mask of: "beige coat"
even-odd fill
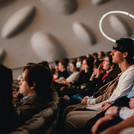
[[[93,94],[93,97],[96,98],[96,103],[99,103],[108,99],[109,97],[110,99],[110,97],[115,89],[116,89],[119,79],[119,78],[121,74],[121,72],[115,79],[109,82],[100,88],[97,92]]]

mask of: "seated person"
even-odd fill
[[[103,61],[105,56],[105,52],[101,51],[98,52],[98,57],[99,61]]]
[[[121,134],[120,132],[125,129],[129,130],[128,131],[128,133],[130,128],[134,128],[134,109],[132,109],[126,108],[128,109],[124,108],[126,109],[125,112],[129,112],[127,113],[131,115],[126,119],[122,121],[116,125],[112,126],[109,127],[111,128],[108,128],[102,132],[100,133],[103,134],[114,134],[112,133],[116,134],[120,133]],[[130,108],[134,108],[134,99],[133,101],[134,97],[132,100],[131,98],[130,104]],[[120,114],[122,112],[118,112],[120,116]],[[133,133],[132,131],[128,134],[132,133],[131,134]],[[126,133],[127,134],[127,130]]]
[[[81,57],[77,57],[76,60],[77,60],[76,65],[78,71],[82,70],[81,69],[82,64],[83,60],[87,57],[85,56],[79,56]]]
[[[132,86],[132,90],[125,96],[120,97],[116,100],[113,103],[110,107],[105,110],[103,108],[104,112],[99,113],[99,114],[90,120],[89,121],[87,126],[90,126],[88,127],[87,127],[87,133],[89,133],[91,132],[88,132],[88,130],[90,131],[91,126],[92,128],[91,130],[93,134],[102,132],[104,130],[125,120],[129,119],[130,120],[129,118],[134,115],[134,97],[133,99],[134,95],[134,86]],[[115,133],[117,133],[117,130],[118,130],[118,132],[122,129],[119,128],[119,131],[118,129],[118,127],[116,131],[115,129]],[[130,124],[131,127],[130,123],[128,126],[127,124],[127,128]]]
[[[90,79],[89,84],[87,87],[88,89],[89,90],[87,95],[89,96],[85,96],[83,100],[82,101],[83,104],[94,104],[96,103],[96,99],[92,96],[93,97],[89,97],[99,90],[99,88],[106,84],[107,83],[115,78],[116,78],[120,71],[120,68],[119,70],[118,65],[113,63],[112,61],[112,57],[109,53],[108,55],[106,55],[104,60],[103,63],[99,64],[98,68],[94,70],[97,70],[95,71],[94,71]]]
[[[76,63],[75,59],[74,61],[71,61],[70,64],[70,69],[71,75],[65,79],[64,79],[61,81],[62,83],[67,85],[74,82],[78,80],[79,76],[79,72],[77,70]]]
[[[53,81],[56,81],[58,77],[59,71],[58,65],[59,61],[57,60],[56,59],[53,63],[52,67],[51,65],[50,67],[53,77]]]
[[[67,68],[68,64],[66,60],[60,60],[58,64],[59,72],[58,73],[58,77],[56,81],[54,82],[61,83],[62,80],[67,78],[69,75],[68,70],[67,72]]]
[[[93,70],[93,61],[92,57],[88,58],[83,59],[82,65],[80,70],[80,74],[78,80],[75,82],[74,83],[75,87],[80,86],[82,86],[82,84],[86,84],[90,77],[91,77]]]
[[[74,95],[83,89],[83,86],[84,88],[87,82],[88,80],[89,82],[89,78],[90,78],[93,71],[93,58],[91,57],[89,58],[85,58],[83,61],[80,73],[79,72],[79,77],[77,81],[74,81],[71,85],[71,89],[69,86],[68,92],[70,88],[70,90],[69,95],[66,91],[66,95],[72,96],[73,95]]]
[[[0,84],[1,88],[0,99],[0,104],[1,108],[0,113],[0,119],[1,123],[0,130],[0,134],[7,134],[12,131],[13,131],[17,128],[19,124],[16,112],[15,113],[15,109],[12,102],[12,80],[13,82],[12,75],[12,70],[8,68],[1,64],[0,65]]]
[[[39,64],[35,64],[31,66],[25,66],[23,70],[23,73],[21,81],[19,83],[20,86],[19,91],[24,96],[21,100],[20,102],[16,103],[15,107],[18,118],[19,118],[20,124],[23,124],[34,115],[41,111],[49,106],[49,103],[52,99],[52,75],[49,69],[44,67],[44,66]]]
[[[60,89],[60,94],[59,92],[60,96],[64,96],[63,95],[68,93],[71,92],[71,89],[69,88],[71,85],[72,84],[78,80],[80,72],[78,70],[77,72],[76,61],[74,60],[70,62],[70,71],[72,74],[68,77],[65,79],[61,80],[61,84],[62,82]]]

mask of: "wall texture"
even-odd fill
[[[47,60],[50,62],[58,58],[66,57],[71,58],[76,57],[90,53],[101,51],[107,51],[112,50],[113,43],[103,37],[99,30],[99,21],[102,15],[107,12],[113,10],[117,10],[126,11],[134,15],[134,0],[72,0],[7,0],[4,2],[0,1],[0,49],[4,49],[6,52],[6,56],[4,62],[5,66],[12,68],[16,68],[21,67],[25,65],[29,62],[39,62],[43,60]],[[118,33],[118,26],[113,26],[120,23],[114,23],[114,18],[110,23],[108,15],[103,22],[103,28],[106,34],[115,39],[117,39],[121,37],[126,34],[120,34],[121,29]],[[131,31],[129,32],[128,36],[133,37],[134,26],[134,20],[125,15],[117,14],[124,22],[128,26]],[[9,26],[9,30],[5,30],[7,33],[12,32],[11,30],[13,29],[13,35],[8,37],[3,36],[3,30],[9,18],[11,19],[9,24],[7,24]],[[94,37],[95,41],[92,40],[91,33]],[[20,9],[25,9],[25,11],[20,11]],[[28,5],[28,9],[24,8]],[[41,35],[35,37],[36,34]],[[52,54],[52,56],[47,57]],[[95,6],[95,2],[97,3]]]

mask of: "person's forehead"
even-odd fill
[[[27,69],[23,71],[25,72],[22,73],[23,78],[24,77],[28,74],[28,70]]]
[[[109,57],[106,56],[104,59],[105,61],[109,61]]]
[[[116,44],[115,42],[114,47],[117,48],[118,46],[117,42]]]

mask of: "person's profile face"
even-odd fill
[[[25,70],[22,75],[22,77],[19,83],[19,89],[20,93],[24,95],[25,96],[26,96],[30,93],[28,92],[31,92],[31,90],[30,86],[29,86],[27,81],[25,79],[27,75],[28,71],[29,70]]]

